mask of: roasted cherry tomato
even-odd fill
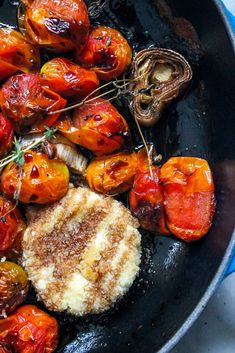
[[[0,353],[12,353],[12,351],[9,345],[2,342],[0,342]]]
[[[55,0],[33,0],[35,1],[22,0],[23,5],[20,9],[19,26],[22,32],[29,38],[31,42],[36,44],[50,51],[59,52],[67,52],[76,48],[79,52],[84,47],[89,33],[89,21],[87,9],[84,0],[65,0],[61,1]]]
[[[129,196],[129,202],[131,211],[134,216],[138,219],[140,224],[142,228],[150,231],[154,233],[161,233],[165,234],[169,233],[165,223],[164,204],[164,198],[162,186],[161,186],[159,181],[160,171],[160,167],[153,165],[149,165],[146,151],[147,150],[143,149],[138,152],[137,157],[137,170],[134,182],[134,184]]]
[[[4,157],[11,149],[12,147],[13,138],[14,134],[13,129],[11,122],[0,113],[0,158]]]
[[[66,98],[73,98],[80,99],[84,98],[88,95],[94,90],[98,88],[99,82],[97,75],[93,72],[88,70],[81,67],[69,60],[64,58],[55,58],[44,64],[41,70],[41,82],[55,92]]]
[[[13,310],[23,302],[26,297],[28,290],[28,278],[26,273],[23,268],[12,262],[0,262],[0,316],[4,316]]]
[[[58,325],[56,319],[39,309],[33,305],[24,305],[13,312],[8,318],[0,320],[0,341],[2,345],[6,344],[6,348],[10,348],[12,352],[27,353],[50,353],[54,351],[57,345],[58,339]]]
[[[57,127],[65,136],[73,142],[78,144],[90,150],[97,155],[102,155],[109,154],[115,151],[117,151],[127,146],[130,141],[129,129],[125,120],[122,116],[110,102],[100,98],[98,98],[90,103],[84,104],[75,110],[72,119],[67,117],[59,121]]]
[[[4,197],[0,195],[0,256],[7,256],[10,251],[13,250],[17,253],[21,247],[21,240],[25,227],[22,217],[19,211],[12,202],[8,200]]]
[[[20,185],[20,171],[18,165],[14,163],[8,164],[1,175],[2,189],[5,194],[12,198],[15,192],[20,188],[19,200],[24,203],[32,203],[45,204],[52,203],[59,200],[67,193],[69,182],[69,172],[67,166],[59,160],[50,159],[46,154],[33,151],[29,151],[24,154],[24,164],[22,168],[22,177],[21,188]]]
[[[17,31],[10,28],[0,28],[0,81],[9,77],[15,73],[21,72],[35,72],[39,71],[40,67],[40,59],[39,50],[25,39],[22,34]]]
[[[45,125],[50,126],[57,120],[59,114],[48,115],[48,113],[64,108],[66,104],[66,101],[56,93],[42,86],[39,76],[34,74],[21,74],[13,76],[4,83],[0,92],[0,105],[3,112],[13,123],[15,130],[20,134],[36,131],[43,131]]]
[[[167,222],[167,226],[174,235],[186,241],[192,241],[200,238],[207,233],[211,225],[215,209],[215,204],[214,187],[212,175],[210,168],[206,160],[194,157],[175,157],[170,159],[162,166],[161,171],[160,179],[164,189],[165,207]]]
[[[128,190],[132,187],[135,173],[136,173],[137,162],[136,153],[130,154],[123,152],[117,154],[108,156],[100,157],[93,159],[87,169],[87,180],[89,185],[91,189],[100,193],[107,194],[118,194],[124,192]]]
[[[92,30],[89,36],[85,47],[81,53],[77,50],[77,62],[88,68],[95,71],[101,80],[109,80],[115,78],[125,72],[127,68],[131,61],[132,56],[132,52],[127,40],[123,37],[121,33],[116,30],[112,28],[106,27],[97,27]]]

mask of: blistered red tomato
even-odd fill
[[[130,193],[129,198],[129,202],[131,211],[134,216],[138,219],[140,224],[142,228],[150,231],[154,233],[162,233],[166,234],[169,233],[165,223],[164,198],[163,189],[160,183],[159,177],[160,175],[160,167],[153,165],[149,165],[146,151],[143,149],[138,152],[137,159],[138,161],[136,174],[133,187]]]
[[[85,104],[75,109],[72,119],[66,117],[62,120],[58,121],[57,128],[69,139],[73,142],[78,144],[90,150],[97,155],[105,155],[125,148],[129,143],[130,135],[128,126],[124,118],[110,102],[100,98],[96,98],[93,102]]]
[[[0,158],[4,157],[11,149],[12,148],[13,138],[14,134],[13,127],[10,121],[0,113]]]
[[[20,74],[11,77],[4,83],[0,92],[0,104],[2,111],[12,122],[16,131],[19,133],[26,133],[36,131],[43,131],[45,125],[50,126],[57,120],[59,114],[48,115],[48,113],[64,108],[67,102],[61,96],[45,87],[42,86],[39,76],[34,74]]]
[[[59,52],[67,52],[76,48],[79,52],[83,48],[86,42],[90,25],[86,5],[83,0],[65,0],[61,1],[55,0],[37,0],[33,1],[23,0],[24,6],[20,8],[22,13],[19,17],[19,26],[23,33],[29,38],[31,42],[36,44],[50,51]]]
[[[96,72],[98,76],[101,80],[109,80],[115,78],[120,75],[126,71],[131,61],[132,56],[132,52],[130,47],[127,41],[120,32],[115,29],[108,27],[95,27],[91,32],[89,36],[85,47],[82,52],[78,51],[77,54],[77,62],[92,70]]]
[[[11,250],[19,251],[20,249],[21,240],[23,233],[25,229],[25,225],[20,212],[11,201],[0,195],[0,255],[3,256],[7,255]]]
[[[65,98],[74,98],[77,100],[82,99],[89,95],[93,91],[99,87],[99,81],[97,75],[93,72],[83,68],[69,60],[64,58],[54,58],[45,64],[41,69],[41,82],[55,92],[56,92]]]
[[[128,153],[122,152],[113,155],[101,157],[96,158],[92,160],[87,169],[86,173],[88,184],[91,189],[100,193],[107,194],[118,194],[124,192],[128,190],[132,187],[134,178],[136,172],[137,162],[136,153]]]
[[[39,152],[29,151],[24,154],[24,164],[22,168],[22,179],[19,196],[19,201],[26,203],[32,203],[45,204],[52,203],[59,200],[67,193],[69,184],[69,172],[67,166],[59,160],[50,159],[46,154]],[[18,165],[10,162],[4,170],[1,176],[1,181],[3,193],[4,193],[13,199],[14,193],[18,190],[20,183],[20,171]]]
[[[207,233],[212,223],[215,207],[214,185],[211,170],[206,160],[194,157],[175,157],[170,159],[162,166],[160,178],[164,191],[166,217],[167,221],[167,226],[174,235],[186,241],[197,240]]]
[[[33,305],[24,305],[13,312],[8,318],[0,320],[0,340],[1,344],[13,352],[26,353],[50,353],[54,351],[57,345],[58,339],[58,325],[56,319],[39,309]]]
[[[10,28],[0,28],[0,81],[9,77],[15,73],[21,72],[35,72],[39,71],[40,67],[40,57],[38,48],[33,45],[25,39],[21,33],[17,31]]]
[[[26,297],[29,288],[27,275],[23,268],[12,262],[4,261],[6,262],[0,262],[0,317],[4,317],[7,314],[12,311],[24,301]]]

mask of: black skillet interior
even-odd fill
[[[147,139],[154,142],[158,152],[162,153],[164,160],[173,155],[198,156],[205,158],[210,162],[214,173],[217,193],[217,210],[212,229],[204,239],[194,244],[186,244],[171,237],[152,236],[143,232],[143,257],[140,275],[126,297],[107,313],[102,315],[79,319],[70,316],[56,315],[60,323],[60,343],[58,352],[95,353],[117,352],[148,353],[155,352],[162,348],[177,331],[192,312],[207,289],[218,269],[231,238],[234,220],[235,194],[234,180],[235,174],[235,126],[233,114],[235,110],[234,90],[235,84],[235,72],[234,55],[222,21],[213,2],[209,0],[173,0],[169,2],[175,16],[182,16],[190,20],[198,33],[202,46],[202,50],[190,40],[175,34],[175,27],[159,15],[154,0],[109,0],[98,18],[92,20],[93,24],[103,23],[120,29],[130,41],[136,51],[147,46],[153,45],[171,48],[183,54],[190,62],[194,70],[194,80],[188,92],[168,109],[157,126],[151,131],[145,131]],[[0,24],[16,25],[16,9],[12,1],[2,0],[0,4]],[[116,104],[130,121],[132,120],[123,101]],[[192,35],[192,30],[185,24],[183,32]],[[35,303],[33,292],[28,302]],[[137,144],[141,141],[136,137]]]

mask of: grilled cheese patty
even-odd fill
[[[65,197],[55,204],[39,209],[32,207],[28,214],[29,222],[23,238],[23,260],[24,266],[37,292],[38,296],[50,310],[65,311],[79,316],[91,313],[99,313],[109,308],[117,299],[125,294],[132,284],[139,270],[140,259],[141,255],[140,244],[141,237],[138,231],[138,221],[132,217],[129,210],[119,202],[111,198],[100,195],[86,188],[71,188]]]

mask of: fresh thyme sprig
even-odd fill
[[[23,167],[24,163],[24,153],[39,146],[40,144],[46,140],[48,140],[52,139],[56,131],[56,129],[45,126],[45,130],[46,130],[43,135],[39,140],[35,141],[31,144],[25,148],[21,148],[20,139],[18,141],[15,137],[14,143],[14,147],[15,145],[13,152],[5,158],[1,160],[0,161],[0,169],[7,165],[11,162],[14,162],[20,166],[18,167]]]

